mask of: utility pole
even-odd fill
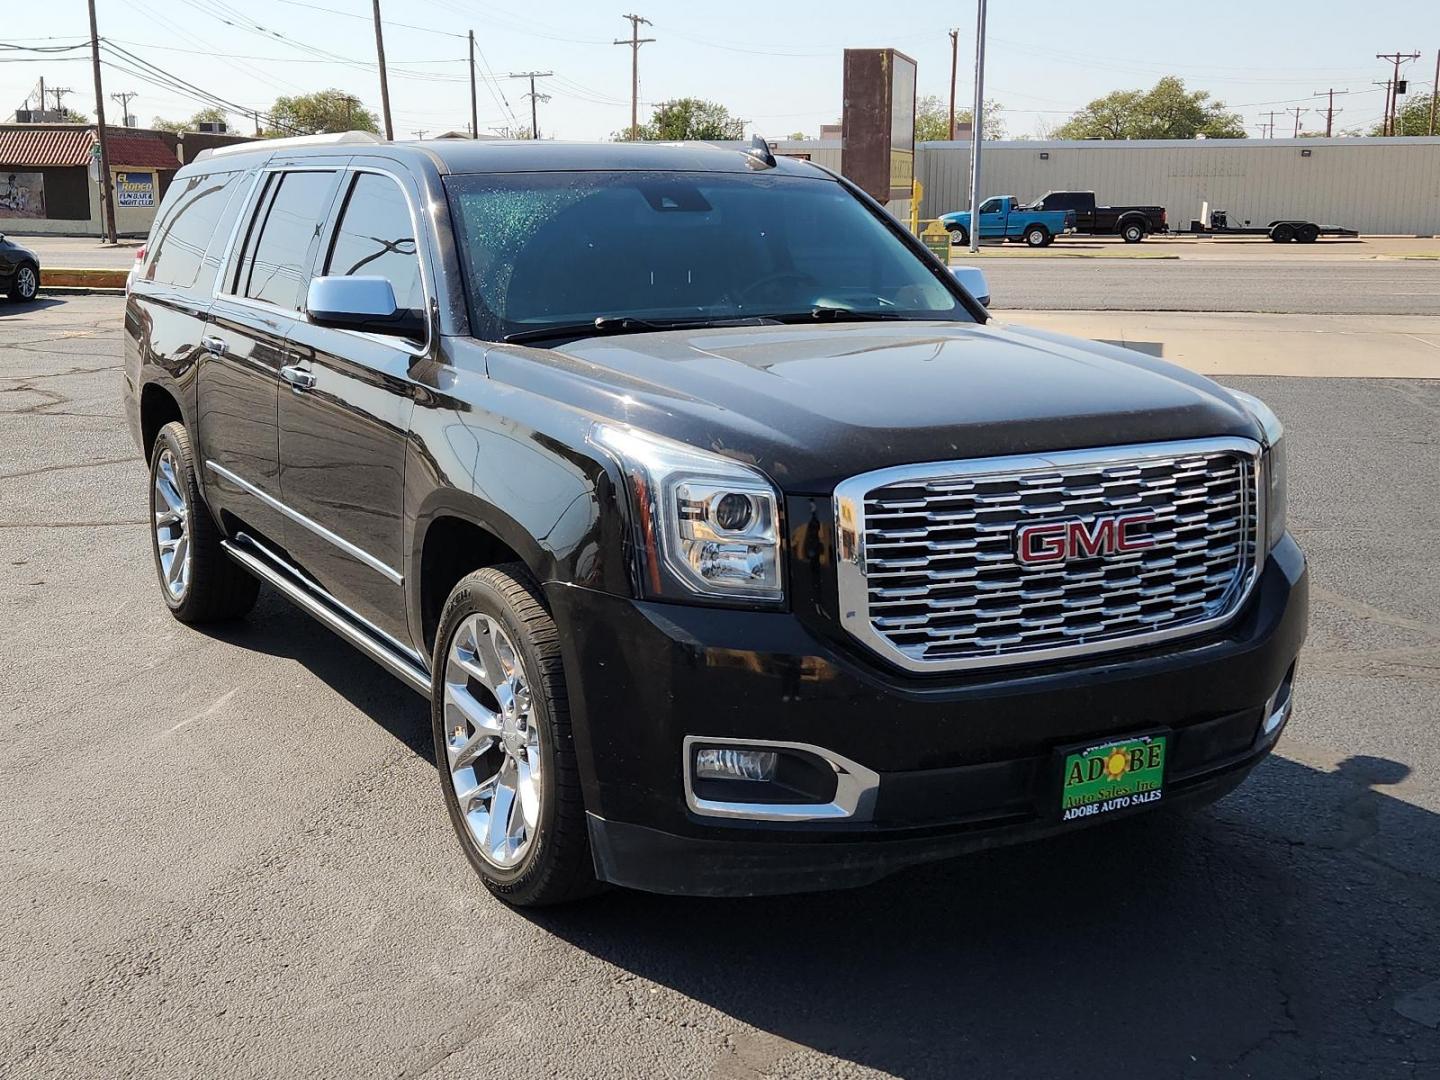
[[[382,108],[386,140],[393,140],[394,136],[388,88],[388,83],[379,0],[373,0],[373,12],[379,71]]]
[[[1300,117],[1311,109],[1298,107],[1282,110],[1288,114],[1293,113],[1295,118],[1294,127],[1293,138],[1298,138],[1301,128]]]
[[[1436,62],[1435,82],[1432,86],[1432,99],[1428,131],[1431,136],[1435,135],[1437,130],[1436,124],[1437,112],[1437,99],[1440,99],[1440,49],[1437,49]]]
[[[622,16],[632,23],[632,35],[630,39],[616,39],[612,44],[627,45],[632,48],[632,103],[629,141],[635,141],[638,136],[638,50],[642,44],[654,42],[653,38],[640,38],[638,28],[641,24],[652,25],[649,20],[635,14],[627,14]]]
[[[41,120],[43,123],[46,107],[46,94],[44,78],[42,74],[39,80],[39,88]],[[27,96],[26,106],[27,110],[29,106],[29,100]]]
[[[1270,110],[1269,114],[1268,131],[1266,138],[1274,138],[1276,110]]]
[[[1334,107],[1334,96],[1338,93],[1342,95],[1349,93],[1348,89],[1338,92],[1331,88],[1327,91],[1314,92],[1313,97],[1328,96],[1328,103],[1326,113],[1326,129],[1325,134],[1327,138],[1332,137],[1333,127],[1333,118],[1337,111]]]
[[[1398,117],[1398,102],[1400,78],[1400,65],[1402,61],[1418,60],[1421,54],[1417,52],[1402,53],[1398,52],[1390,54],[1376,54],[1376,59],[1393,62],[1393,75],[1390,85],[1390,91],[1387,95],[1387,105],[1386,120],[1382,129],[1384,134],[1395,136]]]
[[[956,116],[955,111],[959,31],[956,27],[948,31],[952,47],[951,51],[952,55],[948,115],[947,140],[953,140],[955,136],[955,130]]]
[[[116,245],[115,206],[110,172],[104,111],[104,94],[102,85],[98,34],[96,16],[95,0],[88,0],[88,5],[92,52],[92,63],[96,106],[102,209],[106,242],[111,245]]]
[[[122,107],[122,126],[127,127],[133,126],[131,122],[132,118],[129,112],[129,102],[139,95],[135,92],[115,92],[110,94],[111,99],[119,102]]]
[[[986,0],[977,0],[976,52],[974,78],[974,99],[972,116],[970,198],[970,238],[969,251],[976,254],[979,250],[980,228],[979,218],[981,149],[983,126],[984,65],[986,32]]]
[[[413,130],[412,133],[418,140],[423,140],[427,132],[426,128],[425,129]]]
[[[510,73],[509,78],[521,78],[529,80],[530,90],[525,96],[530,98],[532,109],[532,139],[539,140],[538,116],[537,105],[539,101],[550,101],[550,95],[537,93],[534,82],[538,78],[549,77],[553,75],[553,71],[531,71],[520,73]]]
[[[63,104],[62,100],[64,95],[73,93],[72,89],[60,87],[53,87],[49,92],[55,96],[55,112],[63,114]],[[42,94],[41,108],[43,113],[45,106],[43,96]]]
[[[468,32],[469,50],[470,101],[471,115],[471,139],[478,139],[478,121],[475,53],[475,39],[473,29]]]

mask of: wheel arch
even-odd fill
[[[152,381],[144,384],[141,390],[139,406],[141,441],[141,448],[147,463],[151,455],[159,431],[168,423],[177,421],[185,424],[185,414],[178,395],[173,389],[159,382]]]

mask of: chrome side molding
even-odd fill
[[[258,578],[277,589],[303,610],[386,668],[428,700],[431,694],[431,678],[419,655],[341,603],[327,592],[291,571],[283,559],[246,534],[240,533],[234,538],[222,541],[222,547],[229,557]]]

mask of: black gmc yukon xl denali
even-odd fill
[[[177,172],[131,285],[125,313],[127,410],[150,471],[154,558],[163,599],[185,623],[242,617],[264,581],[429,698],[443,799],[466,855],[492,891],[515,904],[556,903],[609,883],[664,892],[737,895],[854,886],[912,864],[1174,805],[1201,805],[1231,789],[1272,749],[1286,721],[1307,616],[1305,559],[1286,529],[1284,444],[1276,417],[1259,401],[1139,353],[997,323],[920,244],[852,184],[809,163],[716,147],[445,142],[388,145],[354,135],[216,151]]]

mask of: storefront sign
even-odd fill
[[[151,208],[155,206],[155,195],[156,185],[154,172],[137,172],[117,171],[114,173],[116,202],[118,207]]]

